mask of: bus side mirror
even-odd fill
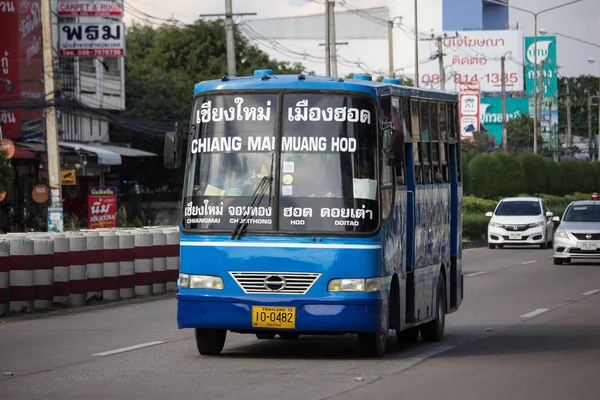
[[[179,132],[175,131],[176,132],[169,132],[165,134],[164,149],[164,164],[165,168],[170,169],[176,169],[180,167],[181,163],[181,140]]]

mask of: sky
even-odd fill
[[[558,33],[593,42],[600,46],[600,0],[582,0],[581,2],[541,14],[538,18],[538,29],[542,28],[551,33]],[[141,22],[140,11],[153,18],[147,20],[159,24],[162,19],[175,18],[186,23],[193,22],[200,14],[225,13],[225,0],[205,0],[201,1],[183,0],[171,0],[167,3],[162,0],[125,0],[125,22],[130,25],[132,21]],[[256,12],[257,16],[246,16],[236,20],[259,19],[305,15],[322,13],[324,9],[323,0],[233,0],[233,12]],[[600,48],[592,46],[557,35],[560,72],[564,76],[576,76],[582,74],[600,75]],[[509,13],[510,24],[513,28],[516,24],[527,35],[534,35],[533,15],[512,9]],[[536,12],[567,2],[569,0],[510,0],[510,4]],[[345,0],[348,4],[361,8],[384,7],[394,4],[397,10],[402,8],[405,1],[409,7],[413,0]],[[268,52],[280,60],[287,60],[284,55]],[[405,18],[409,26],[412,17],[408,14]],[[387,54],[380,64],[387,65]],[[590,58],[596,60],[593,64],[588,61]],[[418,0],[423,3],[433,0]],[[340,73],[344,72],[344,68],[340,68]],[[299,61],[291,59],[287,61]]]

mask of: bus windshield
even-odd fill
[[[377,123],[374,102],[357,96],[294,93],[281,96],[274,94],[249,94],[204,96],[197,99],[193,115],[190,142],[188,148],[188,172],[185,191],[182,227],[187,230],[208,231],[232,231],[241,218],[249,218],[247,231],[262,232],[345,233],[349,232],[366,233],[374,231],[378,227],[377,152]],[[258,186],[264,177],[273,177],[273,183],[259,193],[252,207],[249,207]],[[277,122],[281,107],[281,123]]]

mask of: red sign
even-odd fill
[[[10,0],[0,2],[0,39],[0,72],[0,118],[3,122],[2,131],[4,137],[14,139],[21,137],[24,131],[29,131],[28,137],[32,137],[37,133],[36,128],[42,125],[42,108],[29,108],[33,102],[43,101],[42,29],[41,24],[41,5],[40,0]]]
[[[116,4],[116,2],[108,0],[61,0],[59,3],[59,11],[58,15],[62,17],[73,16],[88,16],[111,17],[123,17],[123,11],[122,4]]]
[[[88,191],[88,229],[107,228],[116,228],[117,200],[117,187],[90,187]]]

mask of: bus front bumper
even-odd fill
[[[383,315],[387,313],[381,297],[320,299],[302,298],[268,299],[263,296],[245,297],[213,297],[177,294],[177,322],[179,328],[206,328],[225,329],[235,331],[252,331],[256,332],[267,331],[322,332],[338,332],[343,333],[366,332],[377,332],[382,330],[382,323],[387,322]],[[295,327],[291,329],[253,327],[252,320],[252,306],[275,307],[295,307]]]

